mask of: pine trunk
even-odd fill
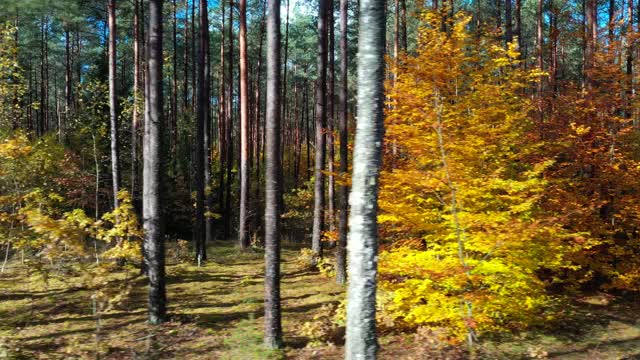
[[[278,175],[280,164],[280,90],[280,4],[280,0],[268,0],[267,37],[267,78],[265,156],[266,171],[265,190],[265,313],[264,325],[265,329],[264,341],[266,347],[274,349],[282,347],[281,305],[280,292],[280,222],[278,210],[278,196],[281,186]]]
[[[324,181],[324,175],[326,151],[325,146],[326,138],[324,130],[326,126],[326,96],[327,74],[327,22],[328,0],[319,0],[318,29],[317,75],[317,79],[315,95],[316,101],[315,126],[316,124],[315,135],[315,172],[313,225],[312,242],[312,250],[315,257],[322,257],[322,235],[324,227],[325,186]]]
[[[109,0],[108,5],[108,19],[109,35],[108,39],[109,69],[109,97],[110,129],[111,163],[113,198],[114,209],[118,207],[118,193],[120,184],[119,163],[119,152],[118,129],[117,108],[116,65],[117,54],[116,53],[116,25],[115,0]]]
[[[342,181],[339,187],[338,192],[339,203],[338,244],[336,255],[336,280],[338,284],[345,284],[347,279],[346,264],[347,228],[348,198],[348,187],[344,182],[347,175],[348,167],[348,145],[347,122],[347,89],[348,55],[347,42],[348,0],[340,0],[340,32],[341,36],[340,45],[340,72],[339,95],[339,150],[340,164],[339,171]]]
[[[162,0],[149,0],[149,39],[147,55],[148,69],[147,113],[145,115],[143,150],[144,163],[143,168],[143,216],[145,260],[149,282],[149,324],[160,324],[166,320],[165,250],[162,217],[162,206],[161,195],[162,177],[161,162],[162,156],[163,108],[162,70],[163,65],[162,42]]]

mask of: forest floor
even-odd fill
[[[342,353],[341,334],[336,332],[334,342],[310,344],[308,325],[326,322],[327,304],[337,305],[344,296],[344,289],[319,273],[306,270],[297,260],[300,250],[291,246],[283,250],[282,303],[285,350],[279,353],[262,351],[263,273],[263,252],[240,253],[229,245],[211,246],[209,261],[201,267],[172,260],[167,266],[170,322],[154,327],[146,325],[146,281],[135,268],[86,277],[79,271],[49,272],[46,279],[28,263],[22,264],[19,259],[11,262],[6,272],[0,275],[0,359],[258,359],[277,358],[300,359],[341,359]],[[570,320],[552,329],[542,329],[483,341],[477,359],[640,359],[640,301],[621,300],[600,294],[578,299],[567,310]],[[458,350],[444,349],[409,334],[398,333],[381,335],[381,359],[455,359],[466,357]],[[95,287],[87,286],[92,280]]]

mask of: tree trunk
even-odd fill
[[[381,151],[383,131],[384,70],[385,24],[383,0],[360,0],[360,21],[358,51],[358,112],[353,164],[352,191],[350,197],[351,210],[348,246],[349,254],[349,283],[347,299],[347,323],[345,353],[345,359],[375,359],[378,349],[375,320],[376,304],[376,286],[378,237],[377,228],[377,209],[379,170],[381,165]]]
[[[627,16],[628,20],[627,25],[627,36],[626,71],[627,75],[633,75],[633,64],[634,44],[631,38],[634,32],[634,27],[633,23],[634,15],[634,5],[633,1],[629,1],[627,9],[628,14]],[[630,88],[629,86],[630,95],[634,96],[635,92],[633,87],[634,83],[632,78],[630,78]]]
[[[340,205],[338,231],[339,235],[338,240],[338,245],[336,253],[336,282],[339,284],[345,284],[347,279],[346,264],[347,228],[348,196],[348,186],[344,183],[348,168],[348,148],[347,119],[347,89],[348,55],[347,40],[348,0],[340,0],[340,32],[341,36],[340,45],[340,72],[339,95],[339,149],[340,165],[339,170],[342,181],[338,190],[339,204]]]
[[[543,55],[543,40],[543,0],[537,0],[536,29],[536,41],[537,61],[537,65],[540,71],[544,70]],[[542,98],[543,84],[543,77],[540,77],[540,79],[537,83],[537,89],[536,93],[538,104],[538,118],[540,122],[542,122],[543,116]]]
[[[144,163],[143,168],[143,215],[145,260],[149,282],[149,324],[159,324],[166,321],[165,250],[162,217],[162,205],[161,198],[162,176],[161,162],[162,154],[163,110],[162,68],[163,64],[162,41],[163,26],[162,21],[162,0],[149,0],[149,39],[147,55],[148,69],[147,113],[145,115],[143,150]]]
[[[394,30],[393,47],[393,51],[394,63],[397,63],[397,59],[399,54],[400,38],[400,7],[399,0],[395,0],[394,15]]]
[[[64,126],[59,129],[61,136],[61,141],[64,141],[66,123],[69,123],[70,118],[71,114],[72,102],[72,84],[71,57],[71,42],[69,29],[65,26],[65,117],[65,122]]]
[[[405,53],[408,49],[408,43],[407,36],[408,38],[407,29],[407,19],[406,15],[407,11],[406,4],[406,0],[400,0],[401,12],[401,43],[402,49]]]
[[[248,228],[248,217],[247,210],[248,204],[250,172],[248,159],[249,151],[249,145],[248,132],[249,128],[248,87],[248,72],[246,22],[246,0],[239,0],[239,9],[240,31],[239,35],[240,57],[240,134],[241,138],[240,165],[240,198],[239,221],[239,232],[238,236],[240,248],[245,249],[250,246],[250,240]]]
[[[278,174],[280,163],[280,78],[280,0],[268,0],[267,37],[267,55],[266,138],[266,146],[265,153],[266,157],[265,216],[265,331],[264,341],[267,348],[282,348],[281,304],[280,297],[280,222],[278,210],[278,196],[281,186]]]
[[[178,94],[177,75],[177,5],[176,0],[172,0],[172,8],[173,12],[172,25],[172,40],[173,44],[172,65],[172,81],[171,104],[170,106],[171,110],[171,152],[172,170],[174,170],[173,176],[175,177],[175,166],[177,159],[177,144],[178,140],[177,117],[177,98]]]
[[[517,38],[519,51],[523,51],[522,43],[523,45],[522,39],[522,35],[521,30],[522,26],[521,17],[521,0],[515,0],[515,35]]]
[[[189,63],[190,65],[189,56],[190,34],[189,25],[189,21],[188,12],[189,6],[188,1],[190,0],[185,0],[184,28],[183,61],[183,95],[182,93],[183,101],[183,111],[186,112],[188,108],[188,99],[189,77]]]
[[[309,120],[310,116],[309,111],[309,101],[308,87],[305,82],[304,91],[304,105],[305,121],[306,156],[306,177],[307,181],[311,179],[311,162],[310,141],[311,136],[310,133],[310,127]]]
[[[281,124],[283,128],[284,139],[281,142],[281,163],[284,164],[284,156],[286,153],[284,150],[287,143],[287,127],[289,124],[289,120],[287,114],[287,107],[288,101],[287,92],[288,88],[287,69],[289,45],[289,25],[290,5],[290,1],[287,0],[286,7],[285,29],[284,50],[283,73],[281,106],[282,106]],[[280,190],[281,191],[278,196],[279,215],[284,213],[284,201],[283,194],[285,190],[284,173],[282,166],[279,170],[280,181],[282,186]]]
[[[328,112],[327,121],[327,136],[328,162],[327,166],[328,170],[328,189],[327,193],[328,209],[328,216],[329,230],[335,231],[335,191],[334,160],[335,156],[334,139],[334,133],[335,113],[334,109],[335,81],[335,59],[334,52],[335,48],[334,25],[334,6],[333,0],[329,0],[328,19],[328,70],[327,93],[327,108]]]
[[[228,79],[227,77],[226,114],[225,140],[226,150],[226,182],[225,207],[224,214],[225,218],[224,225],[224,238],[229,240],[231,232],[232,217],[231,208],[231,191],[232,179],[233,157],[233,142],[232,138],[233,120],[233,70],[234,66],[233,61],[233,3],[230,2],[229,10],[228,29],[228,39],[229,49],[227,53]]]
[[[383,98],[385,25],[383,1],[367,0],[360,0],[360,18],[358,62],[358,117],[354,152],[352,186],[350,198],[351,207],[349,241],[349,273],[350,279],[348,293],[346,346],[346,359],[375,358],[378,349],[375,328],[375,305],[377,258],[377,207],[378,181],[381,158],[381,148],[383,129]]]
[[[220,33],[221,38],[220,45],[220,80],[219,93],[220,95],[218,129],[219,135],[218,148],[219,156],[218,181],[219,179],[218,192],[218,201],[220,210],[224,209],[225,170],[226,152],[227,149],[226,142],[227,110],[226,103],[227,103],[226,90],[227,78],[226,80],[225,49],[225,1],[220,1],[221,12]]]
[[[615,0],[609,0],[608,13],[609,18],[608,21],[608,30],[609,44],[611,47],[614,40],[615,40],[614,35],[615,25]]]
[[[263,41],[266,23],[266,3],[263,7],[263,12],[260,25],[259,44],[258,50],[257,73],[255,81],[255,116],[254,121],[256,129],[255,154],[256,158],[256,190],[255,199],[260,200],[260,180],[261,176],[260,171],[261,157],[260,159],[262,141],[261,124],[261,95],[260,91],[261,87],[262,57],[263,49]]]
[[[208,86],[205,78],[206,68],[207,67],[206,54],[208,47],[208,32],[207,15],[206,11],[207,5],[206,0],[200,0],[199,4],[200,8],[199,25],[199,45],[197,75],[197,118],[195,144],[195,175],[196,197],[195,228],[195,237],[196,259],[199,262],[206,258],[205,234],[204,222],[205,180],[204,166],[205,158],[205,124],[208,113],[208,96],[205,91]]]
[[[328,0],[319,0],[318,29],[317,77],[317,85],[315,94],[316,102],[316,110],[315,119],[316,129],[315,134],[316,138],[315,149],[315,173],[313,227],[312,240],[312,250],[315,257],[322,257],[322,234],[324,226],[325,187],[324,180],[325,159],[326,155],[325,142],[326,138],[324,130],[326,126],[326,96],[327,74],[327,26]]]
[[[138,193],[137,176],[138,178],[138,143],[139,121],[138,117],[139,113],[140,93],[140,83],[141,79],[140,74],[140,36],[139,32],[140,28],[139,19],[139,0],[134,0],[133,33],[134,76],[133,95],[133,105],[131,129],[131,192],[132,200],[135,205]]]
[[[111,160],[113,199],[114,209],[118,207],[118,195],[120,183],[119,164],[119,152],[118,129],[117,109],[116,66],[116,25],[115,0],[109,0],[108,5],[108,19],[109,35],[108,42],[109,64],[109,108],[110,112]]]
[[[214,200],[213,195],[210,189],[212,177],[211,164],[211,158],[212,140],[211,136],[212,130],[211,99],[211,94],[210,41],[208,13],[208,4],[206,0],[200,6],[200,18],[201,50],[204,54],[204,68],[203,89],[204,93],[203,100],[204,111],[203,142],[203,162],[205,197],[205,230],[202,244],[203,248],[202,251],[203,259],[207,259],[207,244],[213,243],[214,218],[206,214],[213,211],[214,205]]]
[[[195,13],[196,1],[192,0],[191,9],[191,56],[193,62],[196,58],[196,32]],[[191,81],[192,85],[191,104],[191,110],[193,113],[197,113],[196,104],[197,94],[196,96],[197,87],[196,66],[191,66]]]
[[[589,73],[593,63],[593,58],[595,50],[595,39],[594,30],[596,27],[595,22],[597,21],[596,16],[596,0],[585,0],[585,22],[586,27],[585,31],[584,66],[584,73],[585,83],[587,87],[590,87],[591,82]]]
[[[512,0],[505,0],[505,39],[507,44],[511,43],[513,40],[512,18]]]

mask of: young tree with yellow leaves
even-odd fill
[[[546,291],[546,279],[539,277],[537,272],[543,269],[559,270],[572,267],[566,256],[574,250],[568,234],[555,220],[553,214],[543,212],[540,205],[548,185],[542,174],[554,161],[537,155],[543,144],[530,136],[533,124],[528,115],[533,106],[522,90],[541,75],[538,71],[525,72],[518,67],[519,56],[514,43],[506,49],[492,38],[471,36],[467,29],[470,18],[460,13],[447,21],[448,31],[442,31],[440,16],[425,14],[423,20],[416,54],[403,57],[398,64],[394,83],[388,89],[389,109],[386,120],[386,144],[396,144],[396,151],[387,151],[386,158],[394,167],[387,167],[382,174],[379,221],[388,244],[380,255],[382,288],[393,293],[387,309],[398,320],[410,324],[449,328],[452,338],[472,342],[480,332],[520,328],[541,319],[554,300]]]

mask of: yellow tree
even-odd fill
[[[388,91],[390,105],[386,121],[386,143],[395,145],[386,154],[387,169],[382,173],[379,220],[387,243],[380,256],[382,287],[392,293],[392,301],[387,307],[398,319],[408,324],[447,327],[454,338],[473,340],[479,332],[523,327],[532,322],[552,300],[545,292],[545,281],[536,274],[541,268],[558,269],[571,266],[564,255],[572,250],[572,243],[551,215],[541,212],[540,201],[548,184],[541,175],[553,162],[537,155],[543,143],[529,135],[533,125],[528,116],[532,106],[521,90],[541,76],[539,71],[525,72],[518,67],[518,54],[514,43],[506,49],[491,38],[470,36],[466,29],[470,18],[460,14],[448,20],[444,32],[441,18],[433,14],[424,14],[416,54],[403,57],[398,63],[394,81]]]

